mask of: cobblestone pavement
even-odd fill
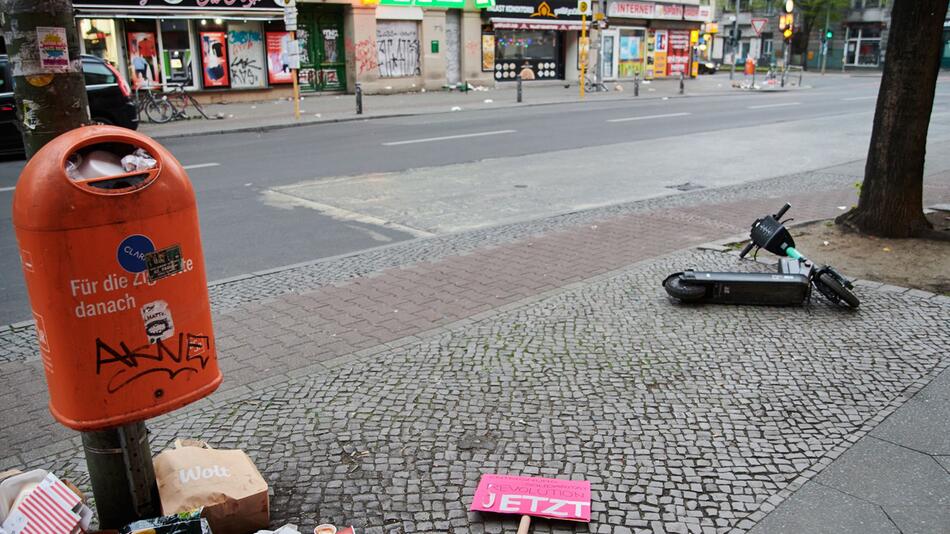
[[[862,308],[851,314],[817,299],[807,308],[695,307],[672,304],[658,283],[669,272],[691,266],[713,269],[735,269],[736,258],[719,252],[685,251],[637,264],[540,296],[531,296],[480,317],[465,319],[421,337],[409,336],[368,353],[351,355],[244,392],[238,388],[150,422],[155,453],[179,437],[202,437],[216,446],[247,449],[273,487],[272,518],[275,524],[355,523],[369,532],[511,532],[516,522],[466,512],[480,473],[490,472],[582,478],[592,482],[594,506],[590,526],[538,522],[534,532],[722,532],[749,528],[947,366],[950,346],[946,322],[950,299],[869,284],[859,287]],[[69,449],[35,459],[31,464],[46,466],[88,487],[77,439]],[[745,261],[744,269],[769,269]]]
[[[793,202],[798,220],[832,216],[855,197],[851,188],[821,188],[815,185],[828,176],[788,182],[809,192],[774,192],[757,183],[740,196],[735,189],[707,197],[674,197],[651,204],[622,206],[595,213],[574,214],[573,224],[556,221],[541,221],[474,237],[468,234],[418,241],[399,247],[373,250],[337,260],[351,272],[342,271],[336,262],[322,262],[276,273],[278,296],[240,304],[215,314],[216,336],[224,377],[220,393],[258,389],[269,380],[279,380],[322,367],[338,358],[367,351],[408,336],[427,335],[431,330],[461,319],[479,317],[520,299],[551,291],[636,262],[725,236],[746,232],[753,217],[774,210],[781,198]],[[8,461],[26,463],[37,456],[69,448],[68,439],[74,433],[53,421],[46,406],[47,396],[41,363],[29,355],[0,364],[0,419],[0,447]],[[293,281],[301,271],[320,287],[301,294],[281,294],[286,278]],[[946,179],[929,188],[935,201],[950,198]],[[7,333],[22,340],[24,329]]]
[[[496,246],[552,231],[590,223],[618,216],[686,207],[695,207],[745,199],[758,199],[772,196],[786,198],[800,197],[801,191],[834,189],[841,190],[848,188],[855,179],[854,175],[834,170],[830,172],[810,172],[736,186],[687,193],[582,211],[525,222],[396,244],[349,255],[241,276],[213,283],[209,289],[213,310],[223,312],[242,305],[290,293],[300,293],[386,269],[466,253],[479,247]],[[31,321],[0,327],[0,363],[38,358],[35,348],[35,334]],[[748,224],[737,225],[716,223],[711,212],[704,215],[695,209],[690,216],[693,222],[706,222],[716,226],[724,232],[736,232]],[[796,211],[809,206],[796,206]]]

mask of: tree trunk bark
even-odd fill
[[[70,0],[0,0],[0,17],[9,54],[18,124],[23,137],[28,159],[57,135],[89,123],[88,104],[82,69],[77,29]]]
[[[927,138],[941,56],[942,27],[948,7],[948,0],[895,0],[891,14],[890,37],[887,46],[883,75],[878,97],[864,179],[857,208],[837,218],[836,222],[849,226],[863,233],[885,237],[905,238],[927,235],[933,230],[922,212],[923,177]]]

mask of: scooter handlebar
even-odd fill
[[[738,257],[743,258],[754,248],[755,244],[755,243],[750,241],[743,249],[740,253]]]
[[[791,207],[789,203],[785,203],[783,207],[773,216],[775,220],[780,220],[781,218],[790,208]]]

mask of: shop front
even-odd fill
[[[569,71],[573,73],[577,69],[569,69],[577,60],[577,37],[581,29],[581,21],[576,1],[566,0],[497,0],[496,5],[485,9],[490,18],[491,28],[483,37],[483,67],[490,63],[494,78],[499,82],[516,80],[519,73],[526,68],[530,69],[535,80],[565,79]],[[486,52],[485,40],[493,41],[494,50]]]
[[[611,29],[601,33],[604,65],[603,70],[607,79],[613,79],[607,74],[616,73],[616,79],[627,80],[637,77],[652,79],[690,74],[695,43],[691,39],[691,33],[695,39],[702,24],[711,20],[712,11],[708,6],[696,6],[625,0],[615,0],[608,3],[608,18]]]
[[[261,98],[263,93],[289,94],[293,81],[290,62],[291,34],[285,30],[282,5],[276,0],[75,0],[74,4],[84,53],[98,56],[114,64],[134,88],[165,88],[181,84],[189,90],[202,91],[212,100],[223,101]],[[343,7],[339,5],[298,4],[302,62],[299,77],[303,91],[341,90],[345,88],[345,62],[343,58]]]

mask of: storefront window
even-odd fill
[[[159,72],[157,32],[157,21],[127,21],[126,26],[126,42],[130,76],[134,88],[153,88],[161,84],[161,78]]]
[[[259,23],[229,23],[227,36],[228,44],[228,54],[230,65],[231,87],[236,88],[243,88],[264,87],[266,79],[266,71],[264,55],[264,37]]]
[[[860,66],[878,66],[880,59],[880,45],[881,31],[880,27],[874,26],[851,28],[850,33],[850,38],[847,44],[846,51],[846,64]]]
[[[621,29],[619,48],[619,65],[618,69],[620,77],[628,79],[638,75],[642,75],[644,55],[645,30],[641,29],[635,29],[631,30]]]
[[[382,78],[421,76],[420,55],[418,35],[418,23],[414,21],[378,20],[377,25],[377,38],[379,73]]]
[[[93,55],[118,66],[118,44],[115,21],[111,19],[80,19],[80,31],[83,42],[84,50],[86,54]]]
[[[162,39],[162,67],[166,83],[183,84],[190,87],[194,85],[193,66],[193,54],[191,49],[188,24],[187,20],[162,20],[160,24]]]
[[[554,30],[496,30],[495,35],[496,48],[495,53],[495,79],[502,81],[507,80],[512,81],[527,67],[531,70],[534,75],[533,79],[552,79],[562,77],[561,50],[561,33]]]
[[[535,59],[544,60],[556,60],[558,45],[557,32],[552,30],[528,30],[524,31],[504,30],[496,30],[496,61],[503,60]]]

